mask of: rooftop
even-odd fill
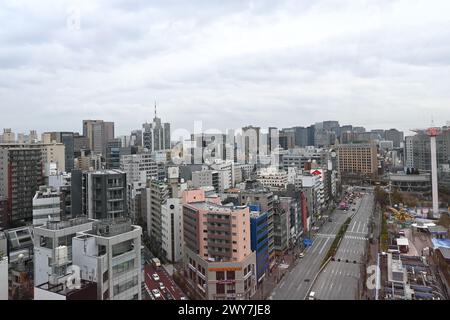
[[[403,173],[399,174],[391,174],[389,175],[389,179],[395,181],[421,181],[426,182],[430,180],[430,175],[429,173],[417,174],[406,174]]]
[[[136,226],[132,226],[130,218],[122,217],[121,218],[109,219],[100,220],[96,221],[93,226],[93,230],[87,232],[87,234],[95,235],[103,237],[112,237],[121,234],[133,231]]]
[[[234,206],[230,203],[229,205],[221,205],[210,202],[196,202],[187,204],[198,209],[200,209],[212,212],[229,213],[242,210],[248,207],[246,206]]]
[[[435,249],[438,248],[450,248],[450,239],[438,239],[434,238],[430,240],[432,240],[433,246]]]
[[[74,218],[69,220],[63,221],[47,221],[46,225],[38,227],[36,228],[39,228],[51,230],[59,230],[71,227],[88,223],[96,221],[97,220],[86,218],[88,217],[77,217],[79,218]]]
[[[442,247],[443,248],[438,248],[438,249],[442,254],[444,258],[444,259],[449,260],[450,260],[450,248],[446,248]]]

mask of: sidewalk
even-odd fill
[[[257,290],[255,294],[252,298],[252,300],[264,300],[268,298],[272,293],[276,286],[283,278],[287,273],[291,272],[293,268],[297,265],[299,259],[298,254],[303,251],[302,247],[295,247],[292,249],[288,249],[283,256],[276,256],[276,264],[270,272],[266,273],[262,283]],[[289,266],[286,268],[282,268],[287,265]],[[294,257],[297,256],[297,258]]]

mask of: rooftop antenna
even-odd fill
[[[157,116],[157,111],[156,98],[155,101],[154,107],[155,119]]]

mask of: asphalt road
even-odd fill
[[[355,213],[352,210],[344,211],[336,209],[331,216],[333,222],[326,222],[314,237],[312,246],[306,249],[305,255],[298,263],[281,281],[274,289],[268,299],[279,300],[303,300],[307,294],[313,280],[317,274],[326,255],[340,227],[348,217]],[[357,199],[352,208],[358,208],[362,199]]]
[[[364,264],[369,233],[368,227],[373,210],[374,202],[373,193],[365,193],[360,201],[360,206],[352,220],[342,241],[335,256],[335,261],[330,261],[318,277],[311,291],[315,292],[316,299],[323,300],[353,300],[358,298],[363,281],[360,280],[361,276],[361,272]]]

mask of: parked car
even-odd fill
[[[154,273],[152,276],[152,277],[155,281],[159,281],[160,280],[160,276],[159,278],[158,274]]]
[[[304,253],[303,252],[299,254],[299,258],[303,258],[304,257]]]

